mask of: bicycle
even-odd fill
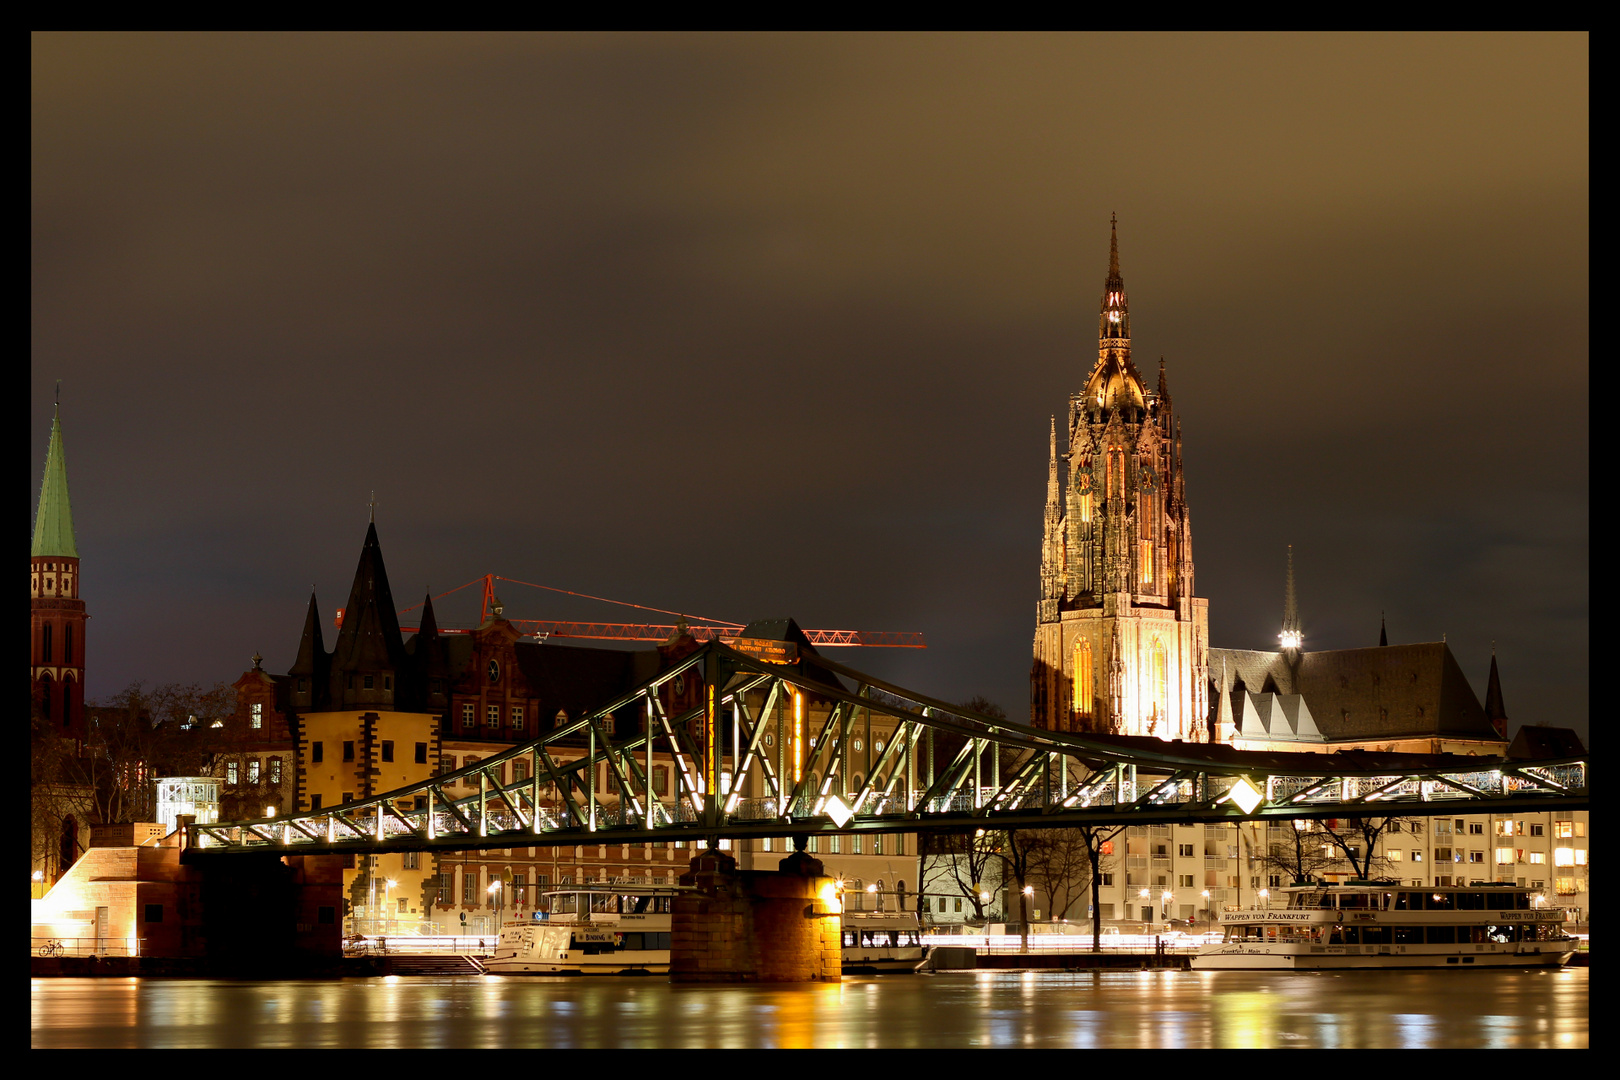
[[[56,940],[47,942],[38,948],[38,954],[42,957],[62,956],[66,951],[62,943]]]

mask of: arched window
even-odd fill
[[[1088,718],[1092,717],[1094,705],[1093,658],[1090,642],[1083,639],[1075,642],[1073,660],[1073,710],[1079,717]]]
[[[1169,686],[1167,652],[1162,639],[1154,637],[1151,648],[1151,664],[1154,712],[1159,718],[1167,717],[1168,693]]]
[[[74,663],[73,654],[74,648],[73,631],[73,627],[69,625],[65,627],[64,650],[64,663],[70,665]]]
[[[42,676],[41,685],[41,700],[42,716],[46,719],[50,719],[52,715],[52,701],[54,693],[54,686],[50,674]]]
[[[42,658],[41,663],[52,663],[52,632],[53,628],[51,624],[47,623],[42,626]]]

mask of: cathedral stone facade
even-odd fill
[[[1195,597],[1189,509],[1186,500],[1180,437],[1162,359],[1156,388],[1149,388],[1132,360],[1128,301],[1119,267],[1117,225],[1111,243],[1110,266],[1100,304],[1098,356],[1081,390],[1070,398],[1061,460],[1054,417],[1051,433],[1049,475],[1031,686],[1031,724],[1048,729],[1208,741],[1208,601]]]

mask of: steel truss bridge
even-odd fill
[[[764,643],[763,657],[712,640],[650,681],[540,737],[450,773],[339,806],[250,821],[187,826],[191,855],[367,853],[734,839],[863,832],[885,833],[1275,819],[1416,816],[1587,809],[1589,805],[1588,763],[1584,758],[1529,762],[1455,758],[1436,767],[1437,758],[1402,754],[1251,753],[1192,744],[1154,743],[1151,749],[1009,723],[920,695],[784,642]],[[675,716],[665,708],[674,679],[701,677],[704,702]],[[669,769],[670,794],[653,795],[654,761]],[[527,764],[525,780],[506,782],[508,762]],[[632,711],[639,720],[636,735],[618,735]],[[880,750],[873,743],[874,719],[888,735]],[[855,683],[853,692],[825,677],[828,671]],[[605,763],[608,790],[598,790],[597,777]],[[475,787],[476,794],[451,795],[447,789]]]

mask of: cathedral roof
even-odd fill
[[[58,406],[53,418],[47,456],[32,538],[31,556],[78,557],[74,535]]]
[[[1300,652],[1292,663],[1286,652],[1210,649],[1210,672],[1228,671],[1226,690],[1257,689],[1270,680],[1280,695],[1302,695],[1318,730],[1327,741],[1446,736],[1495,740],[1498,736],[1446,643],[1433,642],[1358,649]]]

